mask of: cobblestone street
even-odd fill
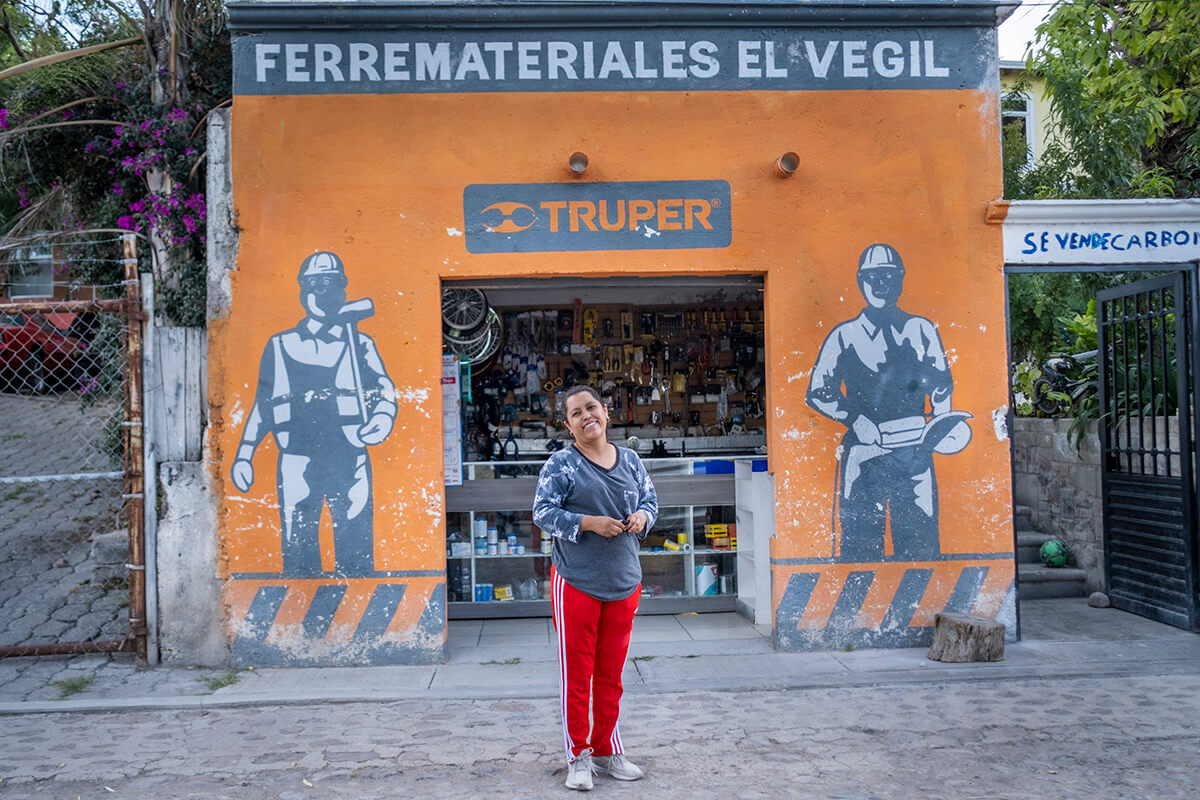
[[[93,537],[119,528],[122,486],[120,478],[0,484],[0,645],[43,644],[123,637],[126,626],[121,614],[128,600],[123,572],[97,570],[90,557]],[[104,436],[113,409],[103,404],[84,408],[74,396],[0,394],[0,418],[6,422],[0,436],[0,477],[73,474],[119,470],[107,452]]]
[[[1124,678],[1046,679],[780,691],[659,693],[629,696],[621,725],[629,756],[644,767],[648,778],[632,785],[596,777],[596,796],[676,798],[757,798],[802,797],[854,800],[1079,799],[1192,800],[1200,773],[1200,679],[1195,674]],[[535,798],[565,796],[555,698],[497,700],[420,700],[386,703],[88,714],[29,714],[4,720],[0,796],[8,798],[280,798]]]

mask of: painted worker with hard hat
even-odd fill
[[[834,556],[848,562],[876,562],[886,559],[885,532],[890,532],[893,559],[910,561],[939,558],[938,498],[932,453],[954,454],[970,442],[969,413],[951,410],[952,377],[938,332],[931,320],[902,311],[897,305],[906,269],[896,248],[886,244],[872,244],[861,253],[856,280],[867,304],[857,316],[836,326],[824,341],[812,373],[806,399],[811,408],[848,428],[838,455],[837,518],[840,536],[835,538]]]
[[[335,574],[348,577],[371,575],[375,571],[371,467],[366,447],[384,442],[392,430],[397,410],[396,394],[372,338],[356,330],[358,322],[374,314],[370,298],[346,303],[347,280],[341,259],[333,252],[317,251],[303,260],[299,273],[300,300],[307,316],[295,327],[270,336],[262,354],[256,392],[231,471],[232,482],[242,493],[249,490],[254,480],[253,453],[268,432],[274,435],[278,450],[277,485],[282,534],[283,576],[308,577],[323,575],[318,529],[323,506],[328,505],[334,532]]]

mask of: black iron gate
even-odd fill
[[[1114,607],[1194,631],[1200,626],[1197,591],[1197,555],[1194,420],[1193,390],[1195,355],[1194,271],[1178,271],[1098,293],[1097,316],[1099,336],[1102,476],[1105,564],[1108,589]]]

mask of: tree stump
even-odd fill
[[[990,617],[965,613],[943,612],[935,615],[934,639],[927,656],[931,660],[954,663],[983,661],[987,662],[1004,660],[1005,625]]]

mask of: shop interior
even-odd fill
[[[597,279],[572,278],[445,281],[442,288],[443,353],[457,356],[461,413],[456,443],[461,460],[462,485],[447,486],[447,587],[450,618],[549,615],[550,541],[533,525],[530,510],[538,472],[548,455],[571,443],[563,417],[564,393],[573,385],[586,384],[598,389],[610,413],[609,440],[636,449],[652,475],[659,499],[660,517],[642,545],[643,595],[640,613],[735,610],[738,595],[739,557],[734,464],[749,472],[766,470],[763,279],[757,275]]]

